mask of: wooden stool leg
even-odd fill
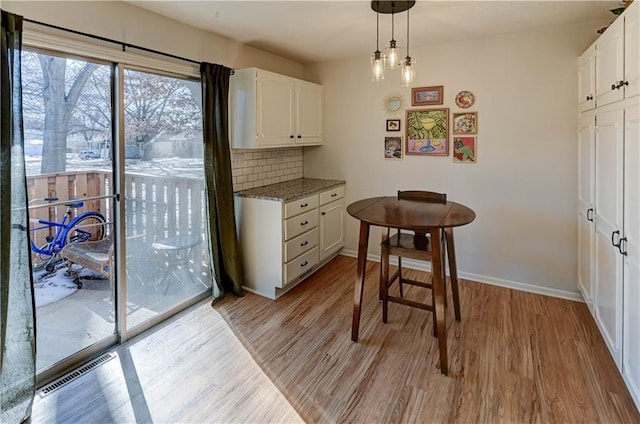
[[[452,290],[454,305],[455,318],[457,321],[461,321],[461,317],[458,282],[454,243],[453,232],[453,228],[445,228],[445,235],[450,273],[451,286]]]
[[[383,309],[382,307],[383,318],[383,323],[387,323],[388,301],[389,272],[389,251],[387,246],[383,246],[381,252],[381,278],[380,283],[382,299]]]
[[[403,297],[403,293],[402,276],[402,258],[400,257],[398,257],[398,280],[399,290],[399,294],[401,298]]]

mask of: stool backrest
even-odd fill
[[[440,193],[428,191],[412,190],[406,191],[398,191],[397,195],[399,200],[409,200],[422,201],[434,203],[440,203],[445,204],[447,201],[447,197],[446,193]]]

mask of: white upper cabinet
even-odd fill
[[[579,111],[582,112],[597,107],[601,107],[625,99],[640,95],[640,6],[632,3],[624,13],[610,25],[604,33],[579,59]],[[595,85],[595,104],[590,103],[592,80]],[[590,59],[595,51],[595,69],[590,68]]]
[[[640,6],[632,4],[625,15],[625,62],[624,83],[625,98],[629,98],[640,95]]]
[[[607,29],[596,42],[596,101],[598,108],[623,99],[625,90],[621,90],[621,84],[624,78],[624,19],[616,19]]]
[[[299,145],[320,145],[323,141],[323,86],[255,68],[237,69],[230,81],[230,135],[232,148],[265,148],[288,147]]]
[[[263,72],[258,75],[255,81],[257,93],[255,109],[256,145],[267,147],[273,147],[284,146],[293,144],[294,123],[293,119],[294,109],[294,82],[289,78],[271,73]]]
[[[295,143],[301,145],[318,145],[323,143],[323,91],[320,85],[303,81],[295,80],[295,101],[296,107],[295,111],[296,121],[296,134]]]
[[[578,108],[580,112],[582,112],[593,109],[595,106],[595,58],[596,54],[595,43],[579,58],[578,65],[579,69],[578,76],[579,81],[578,92]]]

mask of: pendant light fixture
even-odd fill
[[[409,86],[413,81],[415,74],[415,63],[409,54],[409,11],[407,8],[407,55],[404,59],[401,66],[401,85],[405,86]]]
[[[372,54],[371,59],[371,81],[380,81],[384,79],[385,57],[379,50],[379,12],[377,9],[376,12],[377,27],[376,34],[376,51]],[[375,2],[379,4],[379,1]]]
[[[385,62],[388,62],[389,68],[394,69],[399,65],[401,66],[401,81],[402,85],[409,85],[413,80],[415,72],[415,62],[409,55],[409,14],[408,10],[415,5],[416,1],[371,1],[371,8],[376,12],[377,16],[376,50],[371,58],[371,65],[372,81],[379,81],[384,79],[384,72]],[[404,59],[400,60],[399,48],[395,39],[395,26],[394,17],[396,13],[399,13],[407,11],[407,55]],[[387,56],[383,55],[378,49],[379,37],[379,13],[392,14],[392,38],[387,48],[386,46]]]
[[[394,11],[392,6],[392,11],[391,15],[392,21],[392,37],[389,43],[389,47],[385,49],[386,51],[387,63],[390,69],[394,69],[400,65],[399,60],[399,53],[400,47],[396,43],[394,35]]]

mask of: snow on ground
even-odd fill
[[[125,172],[139,173],[143,173],[151,175],[195,178],[200,179],[204,179],[203,159],[193,158],[167,157],[169,158],[157,158],[152,160],[128,159],[125,162]],[[112,170],[112,162],[108,159],[90,159],[84,160],[79,158],[74,154],[67,154],[67,161],[66,172],[84,170]],[[25,156],[26,170],[27,176],[31,176],[40,174],[42,156]]]
[[[48,272],[44,270],[34,272],[33,277],[35,305],[38,308],[60,300],[75,293],[78,289],[74,281],[75,276],[66,276],[67,268],[66,264],[61,264],[52,272]],[[78,271],[77,276],[81,278],[91,277],[95,278],[96,274],[83,268]]]

